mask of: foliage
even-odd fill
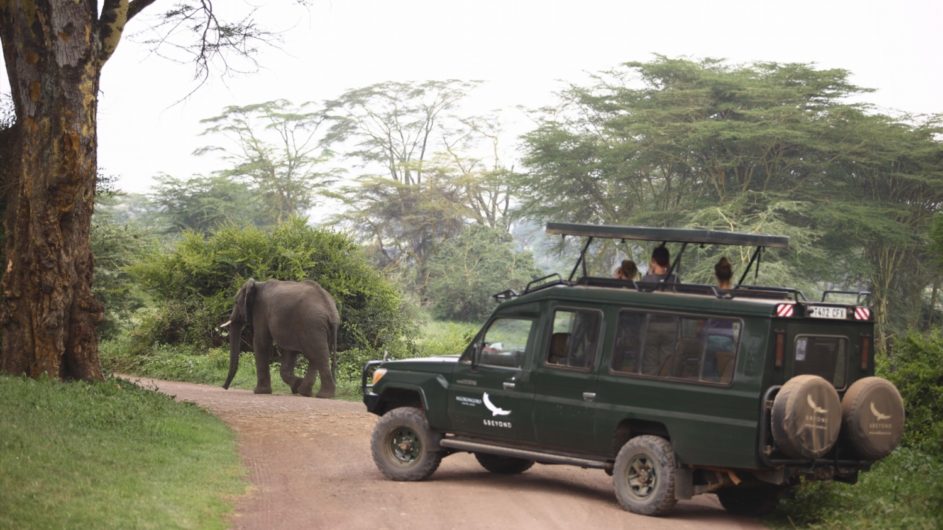
[[[184,343],[206,348],[223,343],[216,327],[227,319],[231,311],[235,293],[247,279],[315,280],[331,293],[337,302],[342,321],[339,343],[340,350],[356,347],[373,350],[380,348],[403,348],[412,325],[399,293],[368,264],[360,250],[344,236],[308,227],[302,219],[295,218],[269,232],[257,228],[228,226],[206,237],[187,232],[173,251],[155,254],[132,268],[132,273],[160,304],[153,314],[145,315],[139,345]]]
[[[895,384],[904,399],[907,419],[903,443],[907,446],[927,452],[939,459],[943,459],[943,362],[943,335],[937,330],[930,333],[924,334],[913,332],[898,338],[894,343],[892,354],[881,359],[879,375],[887,378]]]
[[[172,398],[116,379],[94,384],[64,384],[46,380],[38,381],[0,376],[0,497],[0,528],[226,528],[234,499],[245,491],[246,484],[231,432],[220,421],[194,405],[175,402]]]
[[[500,126],[498,118],[473,116],[461,111],[461,103],[478,82],[446,80],[415,83],[385,82],[349,91],[326,103],[331,128],[326,140],[332,147],[363,167],[365,172],[353,183],[333,194],[347,209],[334,218],[372,248],[376,263],[398,277],[422,299],[427,283],[427,261],[433,246],[454,236],[469,222],[506,230],[509,226],[510,189],[509,176],[512,172],[504,166],[499,153]]]
[[[227,106],[219,115],[201,120],[207,127],[202,133],[224,141],[222,146],[210,145],[197,150],[196,154],[219,153],[232,166],[219,174],[223,177],[232,177],[249,183],[254,194],[264,207],[264,212],[277,224],[295,215],[302,215],[316,203],[316,192],[333,181],[336,175],[320,168],[330,155],[323,143],[321,127],[325,119],[324,112],[309,103],[295,105],[286,100],[276,100],[244,106]]]
[[[660,57],[648,63],[634,62],[598,75],[589,86],[573,86],[561,95],[561,104],[544,110],[536,128],[525,136],[524,159],[528,171],[515,178],[521,216],[541,220],[656,226],[690,226],[765,233],[784,233],[792,238],[790,251],[764,257],[775,281],[798,277],[799,285],[872,289],[881,331],[896,331],[917,323],[923,289],[932,279],[923,266],[927,225],[943,200],[943,149],[937,120],[895,119],[875,113],[868,106],[846,102],[868,91],[852,84],[847,70],[820,70],[805,64],[758,63],[733,67],[714,59],[698,61]],[[702,277],[716,255],[709,251],[698,268]],[[812,249],[829,249],[827,256]],[[907,267],[908,274],[893,273]]]
[[[480,321],[486,319],[495,305],[491,295],[507,289],[523,290],[524,286],[537,275],[532,256],[515,250],[513,240],[507,233],[482,226],[470,226],[457,237],[441,244],[429,261],[429,283],[427,294],[434,317],[447,320]]]
[[[185,180],[166,175],[156,177],[150,200],[157,208],[166,230],[175,233],[190,230],[206,234],[227,224],[266,226],[274,225],[276,216],[271,212],[266,211],[258,195],[252,191],[248,185],[226,176],[196,177]]]
[[[834,529],[855,528],[880,530],[887,529],[936,529],[943,518],[943,482],[937,479],[943,471],[943,461],[920,451],[900,447],[887,458],[879,462],[869,471],[861,473],[858,484],[852,485],[835,482],[804,482],[792,498],[782,500],[777,509],[766,521],[776,528],[811,528]]]

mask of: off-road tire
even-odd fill
[[[746,485],[719,489],[716,493],[721,504],[728,513],[735,515],[760,516],[768,514],[775,509],[784,488],[780,486],[763,484],[759,485]]]
[[[496,474],[511,475],[523,473],[529,469],[534,465],[534,461],[525,459],[482,453],[474,453],[476,460],[487,470]]]
[[[443,456],[439,443],[441,435],[431,430],[422,410],[414,407],[399,407],[386,412],[377,422],[371,438],[371,449],[374,462],[385,477],[397,481],[418,481],[429,477],[438,467]]]
[[[832,383],[817,375],[804,374],[793,377],[784,384],[774,399],[771,415],[771,432],[777,448],[786,455],[794,459],[812,460],[823,456],[830,451],[837,441],[841,430],[841,405],[838,394]]]
[[[858,455],[869,460],[878,460],[890,454],[899,444],[904,431],[905,413],[902,397],[896,387],[888,380],[878,377],[866,377],[853,383],[842,399],[843,430],[842,435],[850,444]]]
[[[631,439],[618,451],[613,470],[613,480],[616,498],[624,509],[636,513],[647,515],[662,515],[671,510],[676,503],[675,491],[676,467],[675,453],[669,441],[661,437],[650,435],[641,435]]]

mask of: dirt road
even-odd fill
[[[130,378],[142,385],[200,405],[225,421],[236,433],[241,457],[250,471],[251,491],[237,501],[232,527],[243,529],[380,529],[384,528],[445,529],[534,528],[544,529],[621,528],[763,528],[755,520],[728,516],[711,494],[680,503],[669,518],[642,517],[621,510],[614,497],[610,477],[601,471],[559,466],[538,465],[520,476],[495,476],[481,468],[470,454],[455,454],[445,459],[437,472],[427,481],[410,484],[386,480],[371,461],[369,439],[376,417],[366,412],[363,404],[292,396],[255,395],[248,391],[182,383]]]

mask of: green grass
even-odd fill
[[[943,461],[922,452],[906,448],[900,448],[891,455],[878,463],[869,471],[861,474],[857,484],[851,485],[834,482],[809,482],[802,485],[793,499],[784,499],[766,522],[775,528],[846,529],[943,529]]]
[[[235,498],[245,491],[247,482],[237,456],[233,435],[223,423],[196,406],[174,402],[171,398],[115,379],[96,384],[31,380],[0,375],[0,528],[226,528]]]

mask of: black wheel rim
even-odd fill
[[[421,442],[416,432],[409,428],[405,427],[398,427],[391,435],[389,449],[395,461],[402,465],[408,465],[413,463],[420,458],[422,447]]]
[[[658,480],[655,467],[651,459],[646,455],[636,455],[630,462],[627,473],[628,484],[631,495],[637,498],[643,499],[649,497],[657,486]]]

